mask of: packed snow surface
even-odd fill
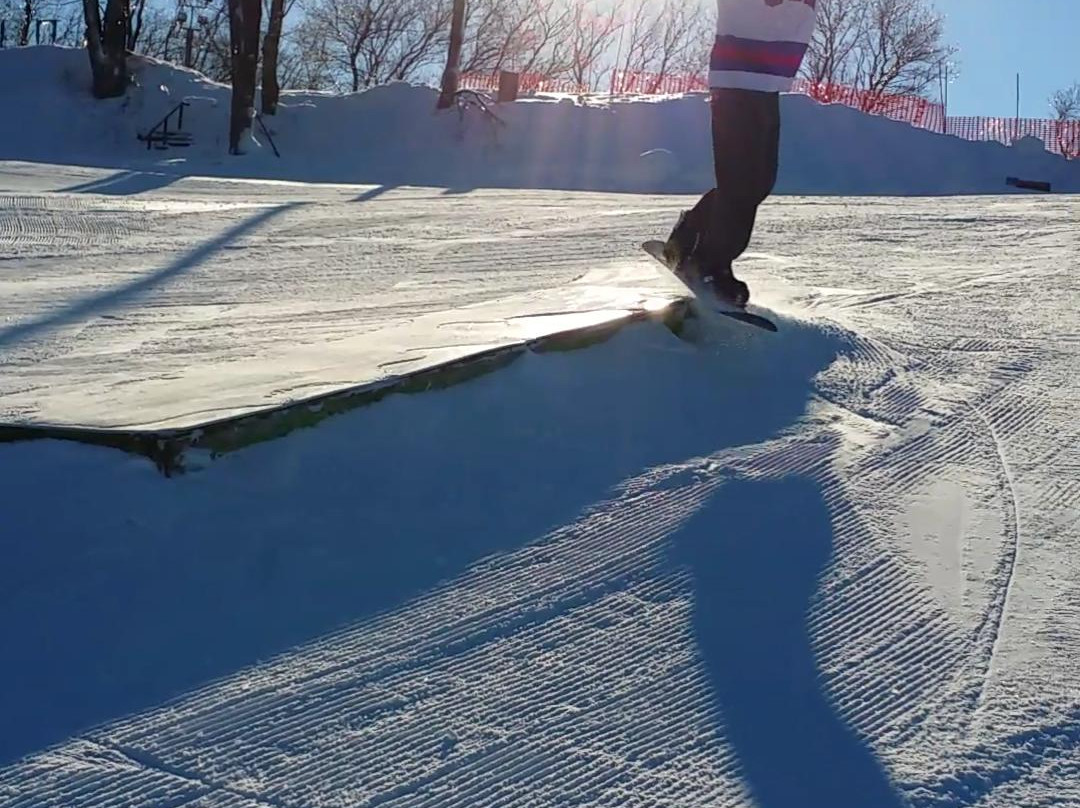
[[[373,382],[557,331],[595,324],[663,306],[687,290],[655,267],[630,239],[649,211],[673,216],[671,201],[627,207],[620,196],[492,191],[447,195],[436,189],[406,189],[184,178],[154,173],[0,163],[0,237],[7,245],[9,272],[0,276],[0,423],[105,428],[176,428],[197,425]],[[580,252],[583,233],[598,247],[587,261]],[[622,234],[601,244],[600,231]]]
[[[655,805],[1001,808],[1080,805],[1080,336],[1080,198],[997,195],[1009,174],[1080,191],[1080,167],[1027,145],[972,144],[787,96],[779,191],[762,209],[753,245],[737,269],[781,329],[776,335],[713,319],[693,320],[678,337],[659,323],[638,323],[585,350],[525,355],[497,372],[442,390],[396,397],[216,459],[193,457],[186,475],[165,479],[144,458],[58,440],[0,444],[0,806],[256,808],[395,806]],[[476,111],[433,116],[433,91],[401,84],[347,96],[291,92],[272,122],[280,159],[257,130],[242,159],[224,156],[226,89],[190,72],[135,58],[136,87],[115,102],[89,101],[84,52],[33,47],[0,52],[0,423],[170,428],[281,405],[549,333],[661,307],[681,291],[637,245],[666,234],[679,211],[710,181],[707,112],[703,99],[534,99],[498,108],[501,124]],[[149,152],[134,138],[184,99],[193,147]]]
[[[764,206],[753,246],[738,270],[782,326],[778,334],[700,320],[679,338],[659,324],[637,324],[584,351],[526,355],[502,370],[448,389],[394,397],[164,479],[146,459],[58,440],[0,444],[0,631],[0,806],[119,805],[227,807],[486,805],[995,806],[1080,805],[1080,465],[1078,198],[1006,196],[938,199],[774,198]],[[551,293],[575,312],[640,304],[670,283],[636,244],[663,234],[690,197],[258,184],[6,164],[0,224],[0,356],[3,411],[28,418],[79,399],[96,419],[153,390],[182,410],[190,393],[239,401],[261,389],[251,375],[276,374],[287,390],[367,374],[392,354],[505,338],[505,315]],[[325,344],[330,370],[290,359],[316,356]]]

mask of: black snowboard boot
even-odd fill
[[[745,307],[750,297],[749,288],[745,282],[735,278],[729,266],[725,266],[719,270],[715,270],[711,272],[706,271],[702,273],[702,281],[709,286],[717,297],[729,301],[740,308]]]
[[[710,189],[691,210],[682,212],[664,247],[664,256],[675,273],[688,285],[705,284],[720,298],[740,307],[745,306],[749,299],[748,285],[733,276],[732,259],[744,251],[750,228],[736,226],[738,221],[729,199],[720,197],[717,189]]]
[[[699,209],[695,209],[682,212],[664,247],[664,256],[676,275],[689,285],[703,284],[708,286],[715,295],[740,307],[745,306],[750,297],[748,285],[734,277],[730,263],[709,256],[707,238],[699,226],[703,224]]]
[[[690,270],[692,261],[700,243],[701,236],[696,224],[697,220],[692,211],[683,210],[680,214],[675,226],[668,238],[663,249],[664,258],[672,268],[676,275],[688,283],[695,279]]]

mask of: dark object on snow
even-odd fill
[[[241,154],[241,137],[251,129],[254,112],[262,10],[261,0],[229,0],[228,4],[232,75],[232,84],[229,138],[229,154]]]
[[[261,95],[262,113],[271,116],[276,114],[280,96],[280,86],[278,78],[278,61],[280,41],[285,13],[284,0],[271,0],[267,29],[262,45],[262,91]]]
[[[518,97],[520,77],[518,73],[507,71],[499,71],[498,86],[496,101],[499,103],[515,101]]]
[[[144,134],[137,134],[137,139],[146,142],[148,150],[153,147],[164,150],[170,147],[186,147],[192,145],[192,137],[191,133],[183,131],[184,110],[189,106],[189,102],[182,101],[174,107],[159,121]],[[173,129],[169,129],[171,122],[175,124]]]
[[[1051,192],[1052,188],[1051,183],[1043,181],[1026,180],[1014,177],[1006,177],[1006,184],[1012,186],[1024,189],[1035,190],[1045,192]]]

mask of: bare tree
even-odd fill
[[[527,15],[522,13],[522,5],[514,0],[473,0],[467,5],[462,32],[461,72],[495,72],[506,65],[527,23]]]
[[[1056,120],[1055,125],[1057,144],[1062,154],[1068,159],[1075,159],[1080,158],[1080,82],[1074,82],[1070,87],[1059,90],[1050,97],[1050,105]]]
[[[696,35],[706,28],[703,23],[703,10],[700,4],[683,2],[679,0],[665,0],[660,16],[658,30],[659,45],[655,64],[652,68],[653,78],[648,92],[656,92],[668,74],[685,72],[688,67],[688,56],[696,60],[697,50],[694,46],[699,40]],[[699,64],[695,64],[694,68],[699,70]]]
[[[366,83],[361,61],[361,54],[368,41],[375,33],[381,22],[384,9],[389,4],[386,0],[324,0],[309,9],[311,23],[326,42],[336,65],[348,72],[350,79],[348,88],[355,92]]]
[[[382,18],[360,54],[366,84],[378,84],[393,80],[404,80],[412,77],[423,67],[434,63],[447,47],[452,13],[452,3],[448,0],[399,0],[384,7]]]
[[[860,53],[858,74],[861,85],[874,95],[881,96],[885,94],[922,95],[938,80],[943,64],[956,54],[956,49],[944,43],[944,17],[922,0],[873,0],[869,8],[869,25],[867,45]]]
[[[334,60],[329,45],[319,33],[317,27],[302,23],[283,35],[283,43],[279,59],[280,82],[282,86],[310,90],[328,90],[335,87]]]
[[[170,6],[152,3],[147,0],[134,0],[132,7],[132,21],[129,29],[127,46],[129,51],[143,54],[167,60],[169,55],[169,47],[179,28],[176,21],[176,9]]]
[[[227,1],[210,8],[204,23],[200,24],[191,66],[213,80],[224,83],[232,83],[234,64],[234,55],[230,22],[230,5]],[[258,31],[252,33],[256,40],[256,62],[258,57],[257,53]]]
[[[311,0],[305,8],[306,17],[295,33],[297,42],[303,42],[309,47],[314,45],[320,58],[325,57],[324,71],[333,76],[337,85],[353,91],[392,80],[413,78],[428,68],[433,68],[443,56],[448,40],[451,16],[451,0]]]
[[[631,76],[640,76],[644,83],[638,88],[647,92],[657,92],[669,75],[686,72],[699,73],[705,61],[706,43],[711,40],[713,29],[708,20],[708,15],[701,2],[682,2],[678,0],[666,0],[659,6],[649,0],[633,0],[625,32],[625,42],[618,66],[624,77]]]
[[[572,66],[571,46],[573,15],[572,6],[563,0],[533,0],[529,14],[524,15],[526,20],[511,55],[510,65],[522,73],[531,73],[552,77],[566,74]]]
[[[131,17],[128,29],[126,46],[128,51],[135,52],[137,49],[144,30],[148,0],[132,0],[131,9]]]
[[[1080,81],[1074,83],[1069,87],[1056,91],[1049,99],[1050,106],[1056,120],[1063,121],[1071,121],[1080,120]]]
[[[599,4],[585,0],[575,0],[570,35],[570,65],[568,71],[569,78],[579,86],[596,88],[598,78],[594,71],[604,54],[610,50],[615,38],[625,24],[621,20],[622,4],[621,0],[609,5],[606,11],[600,8]]]
[[[943,67],[956,54],[956,49],[944,40],[944,17],[925,0],[817,0],[818,21],[802,72],[812,82],[823,85],[844,84],[867,91],[867,104],[872,108],[888,94],[925,95],[938,81]]]
[[[624,85],[627,75],[633,73],[644,73],[655,56],[655,20],[649,16],[649,3],[644,0],[634,0],[626,23],[625,38],[625,49],[618,54],[619,62],[617,66],[623,76]]]
[[[84,24],[81,0],[0,0],[0,19],[14,24],[7,27],[6,34],[11,38],[4,43],[18,46],[57,43],[81,44]]]
[[[464,38],[463,71],[495,73],[500,70],[512,70],[523,73],[535,73],[551,77],[569,74],[573,64],[573,27],[575,16],[573,0],[478,0],[470,4]]]
[[[454,4],[453,0],[441,0],[430,4],[418,14],[406,28],[396,58],[389,76],[394,79],[403,80],[410,78],[420,69],[436,62],[441,52],[449,46]]]
[[[44,5],[43,23],[46,19],[51,19],[55,28],[53,42],[77,47],[83,44],[85,36],[85,26],[84,15],[81,0],[55,0]]]
[[[153,0],[132,0],[132,21],[128,34],[128,50],[168,61],[185,64],[216,81],[228,84],[232,76],[232,58],[229,27],[229,6],[227,0],[215,0],[200,7],[192,19],[187,16],[191,10],[188,4],[175,0],[160,2]],[[190,28],[190,60],[187,35]]]
[[[856,0],[820,0],[817,4],[817,17],[814,32],[802,66],[802,73],[815,84],[826,85],[837,85],[854,82],[855,54],[863,41],[866,28],[865,4]]]

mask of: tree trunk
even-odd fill
[[[92,70],[92,92],[95,97],[100,99],[122,96],[128,87],[128,77],[126,60],[128,27],[130,14],[130,0],[108,0],[103,23],[98,0],[83,0],[84,19],[86,24],[87,48]]]
[[[130,53],[136,51],[140,36],[142,31],[146,0],[135,0],[136,6],[128,27],[127,44],[127,49]]]
[[[230,36],[232,64],[232,91],[229,142],[230,154],[241,154],[240,143],[246,132],[250,130],[253,116],[259,49],[259,37],[261,21],[262,0],[229,0]]]
[[[29,36],[32,22],[34,15],[34,8],[31,0],[25,0],[23,7],[23,14],[20,24],[17,45],[26,47],[29,43]]]
[[[436,108],[445,109],[452,107],[458,89],[461,53],[462,49],[466,0],[453,0],[450,36],[446,68],[442,76],[441,91]]]
[[[277,75],[278,54],[284,16],[284,0],[271,0],[270,11],[267,31],[263,41],[262,90],[261,104],[263,114],[274,115],[277,109],[280,93],[280,88]]]
[[[353,52],[350,59],[350,67],[352,80],[351,89],[354,93],[358,91],[360,86],[360,74],[357,62],[358,54]]]

